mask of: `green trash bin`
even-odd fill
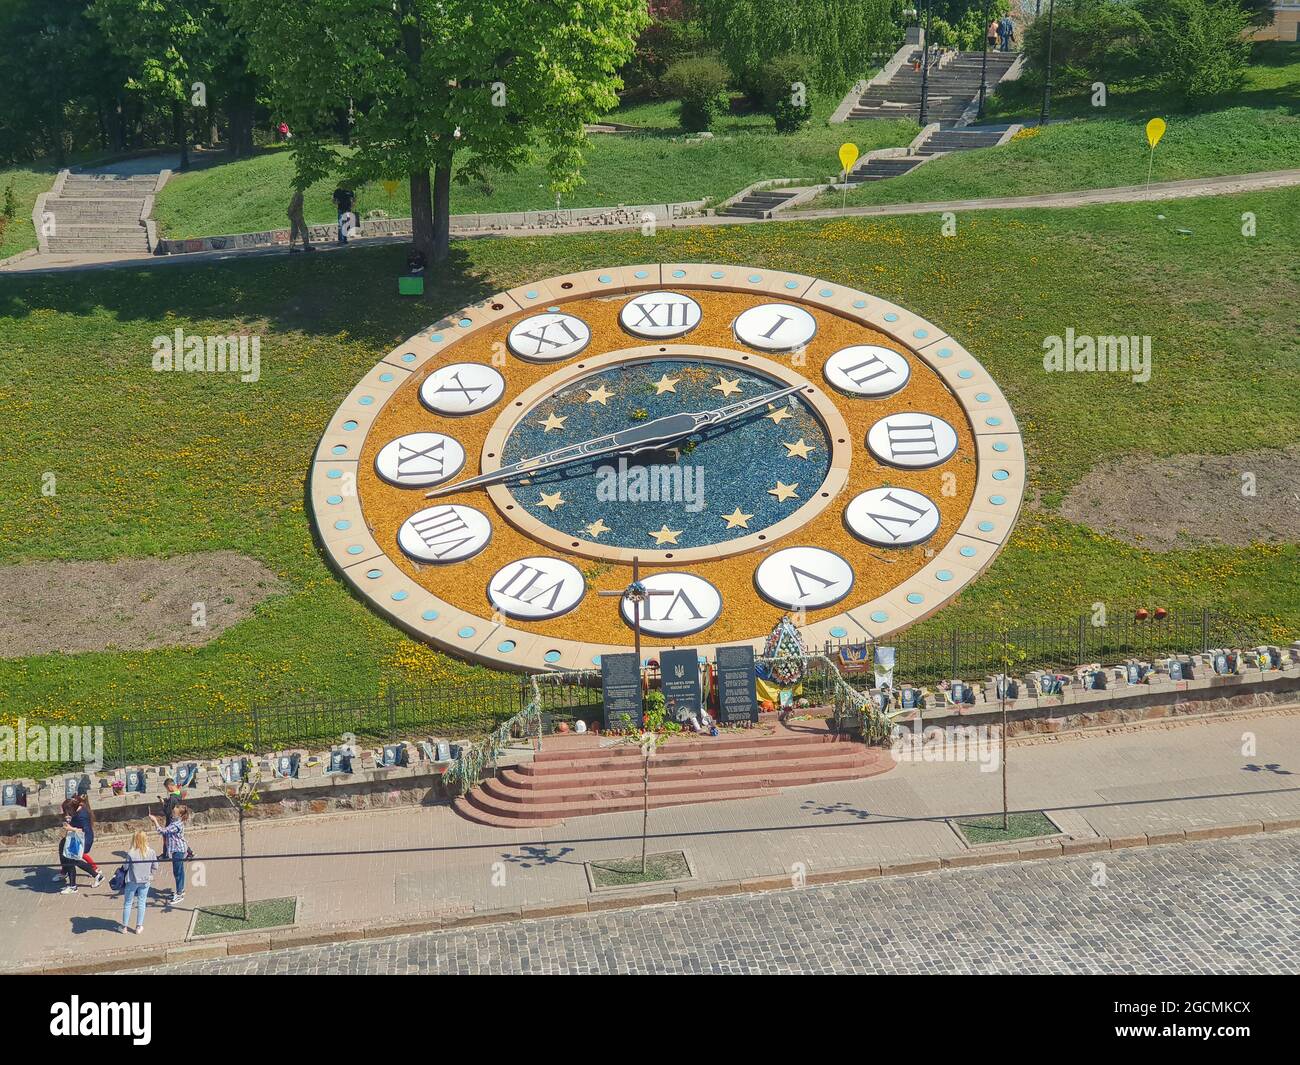
[[[398,278],[399,284],[399,295],[410,296],[416,296],[423,295],[424,291],[424,277],[421,275],[403,275]]]

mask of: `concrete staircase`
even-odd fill
[[[783,726],[773,719],[747,733],[723,732],[719,737],[673,736],[652,758],[648,804],[660,807],[766,796],[788,787],[862,778],[888,770],[894,763],[888,751],[831,734],[824,720],[800,721]],[[452,804],[463,817],[480,824],[515,829],[554,825],[572,817],[643,809],[643,761],[639,748],[608,736],[550,736],[532,761],[502,769]]]
[[[797,194],[797,190],[763,190],[749,193],[736,202],[718,210],[717,214],[757,218],[768,218]]]
[[[926,121],[951,125],[956,123],[978,95],[981,78],[982,52],[957,52],[937,63],[932,57],[928,80]],[[848,119],[918,118],[921,94],[922,74],[913,68],[912,61],[920,61],[921,53],[919,47],[888,81],[868,86],[848,115]],[[990,93],[1020,55],[1015,52],[989,52],[986,82]]]
[[[1006,134],[1010,127],[1006,125],[992,126],[974,126],[936,130],[929,134],[906,155],[871,158],[858,165],[846,178],[851,185],[895,177],[910,171],[930,157],[960,151],[996,146]]]
[[[153,195],[157,181],[156,175],[131,176],[68,174],[55,195],[46,196],[43,209],[53,214],[55,227],[47,239],[50,253],[117,254],[148,254],[150,250],[146,228],[141,219],[146,200]]]

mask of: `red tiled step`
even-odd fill
[[[695,779],[769,771],[778,772],[788,767],[839,766],[865,766],[872,762],[867,749],[859,745],[831,745],[816,753],[792,753],[789,748],[774,748],[752,752],[742,757],[656,755],[652,760],[650,774],[652,780]],[[567,772],[535,773],[536,767],[525,763],[501,770],[497,777],[510,780],[515,787],[539,791],[588,787],[642,781],[643,765],[639,758],[634,761],[620,761],[594,773],[584,766],[577,766]]]
[[[861,765],[807,767],[783,766],[757,771],[739,772],[717,777],[700,777],[690,780],[650,780],[649,792],[652,803],[657,799],[684,801],[709,797],[712,793],[742,790],[769,790],[837,780],[854,779],[868,775],[871,770]],[[499,778],[483,781],[482,792],[493,800],[529,811],[554,808],[558,814],[566,812],[560,808],[581,807],[592,813],[607,812],[613,802],[632,801],[634,805],[642,800],[643,786],[640,781],[617,784],[601,781],[598,785],[568,789],[537,792],[517,788],[508,780]],[[567,815],[575,815],[577,810],[567,810]]]

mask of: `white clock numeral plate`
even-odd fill
[[[849,563],[836,553],[816,547],[793,547],[778,551],[764,559],[755,571],[754,580],[759,593],[770,602],[783,607],[815,609],[833,604],[848,595],[854,583],[854,572]]]
[[[919,469],[937,466],[952,456],[958,445],[957,433],[949,423],[935,416],[919,412],[900,412],[880,419],[869,430],[866,439],[867,448],[881,462],[898,467]]]
[[[539,620],[557,617],[575,608],[585,594],[585,580],[578,568],[563,560],[551,557],[527,557],[508,564],[496,572],[488,584],[487,597],[493,608],[508,616],[528,620]]]
[[[812,340],[817,330],[816,320],[808,311],[794,305],[775,303],[756,306],[741,313],[734,322],[733,329],[738,340],[755,349],[772,352],[789,352],[802,347]]]
[[[666,291],[658,291],[639,295],[624,305],[619,316],[620,323],[627,332],[639,337],[658,339],[679,337],[697,326],[702,318],[702,309],[696,301],[682,294]]]
[[[838,350],[828,359],[823,371],[826,380],[837,390],[850,395],[876,397],[888,396],[906,385],[910,377],[910,363],[901,353],[878,345],[855,345]]]
[[[641,630],[645,634],[668,637],[688,635],[705,629],[716,621],[722,610],[722,597],[717,588],[708,581],[689,573],[679,572],[659,572],[644,578],[642,583],[648,591],[665,594],[651,594],[639,605]],[[623,620],[631,627],[634,623],[634,604],[625,599],[620,601]]]
[[[889,547],[911,546],[927,540],[939,527],[941,516],[938,508],[926,495],[909,489],[894,487],[881,487],[862,492],[850,501],[844,512],[845,524],[854,535],[872,544]]]
[[[487,545],[491,537],[491,525],[489,519],[475,508],[458,504],[448,505],[444,504],[427,508],[412,515],[400,527],[397,537],[398,545],[405,554],[419,562],[440,563],[459,562],[476,555]]]
[[[480,412],[490,407],[500,399],[505,389],[505,380],[494,368],[477,363],[455,363],[436,369],[420,386],[420,399],[425,406],[436,413],[451,415],[466,415]]]
[[[405,487],[425,487],[435,485],[454,477],[463,466],[466,456],[462,446],[456,439],[440,433],[421,432],[403,435],[389,442],[377,454],[375,464],[377,474],[388,483]]]
[[[580,319],[558,311],[529,316],[514,326],[508,334],[507,345],[512,353],[527,360],[542,362],[562,360],[577,354],[586,348],[591,338],[590,327]]]

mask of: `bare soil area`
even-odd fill
[[[275,575],[261,562],[235,551],[218,551],[159,559],[125,560],[109,562],[35,562],[0,567],[0,658],[111,650],[133,650],[202,645],[252,613],[256,604],[281,589]]]
[[[1246,546],[1252,543],[1300,542],[1300,445],[1280,450],[1265,450],[1218,456],[1191,455],[1160,459],[1130,456],[1096,467],[1063,498],[1059,513],[1064,517],[1119,540],[1154,552],[1206,545]]]

